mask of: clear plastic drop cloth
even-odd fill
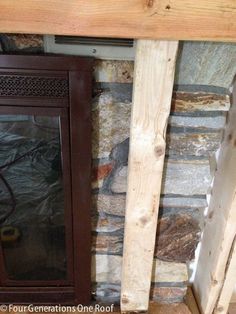
[[[10,278],[20,280],[38,280],[63,279],[65,275],[65,240],[63,184],[61,158],[60,129],[60,121],[58,117],[43,117],[27,115],[0,115],[0,217],[1,239],[6,266]],[[20,253],[23,259],[19,263],[15,260]]]

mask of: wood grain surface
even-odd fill
[[[0,5],[1,18],[0,21],[0,32],[5,33],[21,33],[56,34],[107,37],[141,38],[150,39],[187,40],[236,41],[236,4],[234,0],[171,0],[102,0],[92,0],[88,1],[78,0],[72,0],[68,1],[60,0],[49,0],[45,1],[41,0],[1,0]]]

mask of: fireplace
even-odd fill
[[[69,304],[88,303],[90,299],[90,250],[90,166],[91,162],[90,115],[90,103],[92,68],[92,58],[54,56],[18,56],[0,55],[0,233],[1,237],[0,256],[0,302],[19,303],[60,303]]]

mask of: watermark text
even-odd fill
[[[31,305],[19,305],[9,304],[7,305],[4,304],[0,305],[0,312],[5,312],[26,313],[24,312],[33,313],[81,313],[79,312],[86,313],[110,313],[114,312],[114,304],[109,305],[105,306],[99,304],[95,304],[87,306],[80,304],[76,306],[72,306],[56,305],[44,305],[46,306],[30,304]]]

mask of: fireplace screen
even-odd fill
[[[1,239],[0,256],[1,276],[0,301],[53,303],[60,299],[60,303],[88,302],[90,295],[90,227],[89,223],[90,147],[89,101],[91,78],[91,59],[63,57],[42,57],[2,56],[0,58],[0,213],[0,231]],[[67,60],[65,71],[58,70],[58,65]],[[26,68],[29,63],[30,70]]]

